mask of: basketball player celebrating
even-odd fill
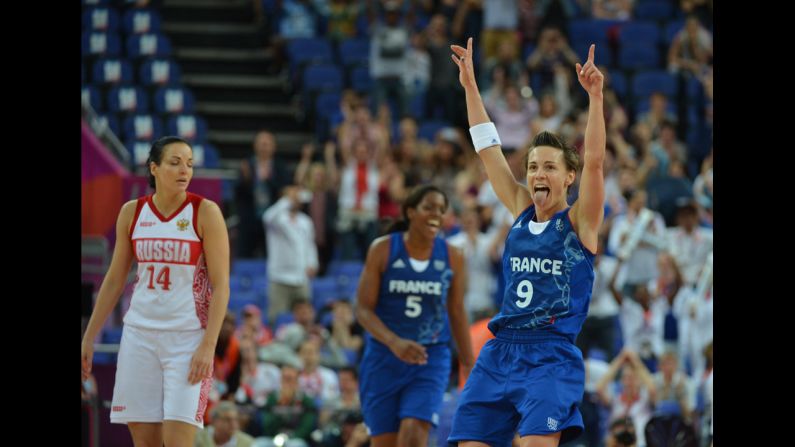
[[[542,132],[535,136],[528,149],[526,187],[516,181],[501,150],[499,137],[484,108],[475,80],[470,37],[466,49],[453,44],[453,61],[459,68],[459,79],[465,90],[470,128],[473,141],[497,195],[516,220],[506,239],[503,264],[506,287],[500,313],[491,320],[488,328],[497,336],[484,346],[460,397],[449,440],[462,447],[491,446],[509,446],[515,433],[519,434],[521,447],[556,446],[579,436],[583,429],[583,419],[576,405],[584,393],[584,366],[581,351],[573,344],[586,316],[594,277],[593,260],[597,245],[597,231],[603,219],[604,188],[602,171],[606,139],[602,92],[604,76],[594,65],[594,45],[590,46],[587,63],[575,65],[578,80],[589,96],[589,111],[585,137],[584,160],[579,189],[579,198],[571,207],[567,202],[567,190],[574,183],[579,165],[578,154],[554,133]]]
[[[451,370],[451,355],[448,346],[451,331],[467,376],[474,362],[463,299],[466,285],[464,260],[461,252],[437,236],[448,204],[447,196],[436,186],[426,185],[414,189],[402,205],[403,220],[392,229],[397,231],[377,239],[370,246],[358,290],[356,313],[359,322],[367,330],[365,349],[360,367],[360,396],[365,423],[372,435],[372,447],[426,446],[431,424],[438,425],[438,414]]]

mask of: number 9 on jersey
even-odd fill
[[[528,280],[523,280],[518,284],[516,292],[518,297],[523,298],[514,302],[520,308],[526,308],[530,303],[532,299],[533,293],[533,288],[532,283]]]

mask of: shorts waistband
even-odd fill
[[[517,343],[535,343],[553,341],[574,343],[573,342],[570,337],[550,331],[502,328],[497,332],[496,337],[499,340]]]

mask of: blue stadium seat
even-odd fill
[[[669,47],[677,33],[685,27],[685,19],[677,19],[673,20],[665,25],[664,30],[663,38],[666,45]]]
[[[115,9],[103,6],[87,8],[82,15],[82,30],[85,31],[112,32],[117,32],[119,28],[119,16]]]
[[[303,74],[303,87],[306,93],[325,91],[340,92],[343,86],[342,72],[339,68],[333,65],[313,65],[306,68]]]
[[[328,267],[328,275],[333,276],[338,276],[342,275],[353,276],[358,278],[364,268],[363,262],[359,261],[345,261],[337,260],[330,263]]]
[[[205,142],[192,145],[193,153],[194,167],[199,167],[204,168],[215,169],[220,167],[220,156],[216,148],[210,144]]]
[[[247,305],[259,305],[258,300],[257,294],[252,291],[248,292],[239,291],[234,294],[230,294],[228,309],[232,311],[237,314]]]
[[[409,114],[417,120],[426,118],[425,114],[426,112],[426,91],[417,91],[410,100],[409,105]],[[437,118],[435,116],[430,118]]]
[[[635,109],[635,113],[636,117],[643,113],[650,111],[650,101],[648,97],[636,97]],[[666,110],[673,115],[677,115],[677,110],[676,101],[672,100],[670,97],[667,103]]]
[[[448,122],[440,121],[427,121],[420,124],[418,128],[418,139],[425,139],[432,143],[435,141],[435,136],[437,132],[443,128],[451,126]]]
[[[100,112],[104,110],[102,105],[101,96],[98,89],[92,86],[88,85],[81,88],[81,102],[85,104],[89,104],[93,108],[95,112]]]
[[[365,65],[369,63],[370,44],[369,39],[363,38],[351,38],[340,41],[338,50],[341,62],[344,67],[348,67],[360,65]]]
[[[654,23],[636,21],[634,22],[629,22],[621,27],[619,35],[619,45],[632,44],[639,44],[656,45],[660,42],[661,34],[659,26]]]
[[[328,276],[314,278],[311,283],[313,304],[316,310],[320,310],[321,309],[330,303],[338,299],[339,295],[339,290],[337,281],[335,277]]]
[[[261,4],[264,12],[268,13],[269,14],[274,14],[278,13],[277,9],[277,4],[276,0],[261,0]],[[278,24],[278,21],[273,22]]]
[[[232,268],[232,275],[239,276],[248,276],[253,280],[259,277],[265,277],[267,274],[267,260],[263,258],[245,259],[240,258],[234,261]]]
[[[120,343],[122,336],[122,332],[123,330],[121,326],[117,328],[106,328],[102,333],[101,339],[102,343],[109,344],[116,344]]]
[[[163,134],[163,125],[161,120],[155,116],[147,114],[135,114],[127,117],[124,122],[124,141],[134,140],[150,142],[162,136]]]
[[[154,99],[154,110],[158,113],[163,114],[172,113],[170,114],[191,113],[195,113],[195,99],[190,90],[178,87],[162,87],[155,92]]]
[[[622,72],[618,70],[613,71],[609,72],[610,86],[616,93],[620,99],[625,100],[627,96],[627,82],[626,78]]]
[[[147,96],[142,88],[131,86],[117,86],[109,90],[107,100],[108,110],[117,113],[149,113],[149,104]]]
[[[356,36],[360,38],[369,38],[369,30],[370,26],[367,14],[359,14],[356,20]]]
[[[686,83],[686,94],[689,102],[697,102],[703,99],[705,94],[703,85],[700,80],[694,77],[690,77]]]
[[[603,41],[607,39],[607,29],[609,28],[604,21],[592,19],[577,19],[569,22],[569,37],[572,42],[576,41],[583,42]]]
[[[133,82],[133,77],[132,66],[129,61],[121,59],[102,59],[95,62],[93,68],[93,82],[96,84],[110,85],[115,84],[128,84]]]
[[[142,58],[161,58],[170,57],[172,50],[170,41],[164,34],[148,33],[129,36],[127,40],[126,48],[128,57],[135,59]]]
[[[253,290],[253,283],[252,279],[248,276],[242,275],[230,275],[230,293],[249,292]]]
[[[414,32],[418,33],[422,33],[426,29],[429,24],[430,20],[430,16],[424,12],[422,8],[418,8],[414,11],[417,11],[414,21],[414,27],[413,25]]]
[[[166,125],[166,130],[169,135],[175,135],[192,142],[202,142],[206,140],[207,136],[207,125],[205,120],[197,115],[181,114],[169,118]]]
[[[372,87],[372,79],[370,75],[368,67],[356,67],[351,70],[350,75],[350,87],[356,91],[360,93],[366,93],[370,91]]]
[[[607,39],[607,33],[598,25],[597,25],[595,20],[589,19],[578,19],[569,22],[569,38],[572,42],[579,41],[588,42],[596,40],[603,40]]]
[[[664,93],[669,99],[673,101],[677,93],[678,88],[676,78],[666,71],[660,70],[651,71],[639,72],[634,75],[632,82],[632,93],[635,98],[640,98],[647,97],[653,93],[658,91]]]
[[[688,150],[689,157],[697,159],[702,159],[708,155],[712,146],[712,140],[711,133],[708,127],[704,126],[691,126],[686,137],[686,143]]]
[[[536,49],[536,45],[532,43],[526,43],[523,48],[522,53],[522,57],[521,61],[523,64]]]
[[[283,326],[284,326],[295,321],[293,315],[291,311],[286,311],[279,314],[275,317],[274,326],[273,324],[274,329],[273,330],[274,334]]]
[[[129,139],[125,143],[126,148],[131,157],[131,163],[132,167],[145,166],[147,158],[148,158],[151,146],[150,142],[146,141],[141,141],[133,139]]]
[[[140,71],[140,78],[142,83],[146,86],[169,85],[179,84],[181,72],[177,64],[167,59],[154,59],[145,61],[141,66]]]
[[[619,54],[619,62],[618,66],[624,69],[638,70],[641,69],[655,69],[660,67],[660,59],[659,52],[656,46],[637,44],[628,44],[621,47]]]
[[[634,11],[634,18],[641,20],[662,21],[670,19],[673,15],[673,3],[666,1],[658,1],[646,1],[636,4]]]
[[[330,117],[334,114],[340,112],[340,101],[341,95],[336,92],[325,92],[318,95],[315,101],[316,133],[319,140],[323,141],[327,139],[329,135],[329,129]]]
[[[129,9],[124,15],[122,19],[122,28],[127,35],[133,34],[156,33],[161,31],[161,17],[157,11],[146,9]]]
[[[96,57],[115,58],[121,56],[121,41],[118,35],[113,32],[87,32],[82,35],[81,40],[81,53],[83,58]]]
[[[318,64],[323,63],[333,63],[333,50],[330,42],[324,38],[297,38],[290,40],[287,44],[287,54],[290,64],[293,73],[297,73],[303,65],[310,63]]]
[[[340,110],[341,95],[336,92],[324,92],[317,96],[315,103],[315,108],[318,118],[327,119],[335,112]]]
[[[596,42],[595,54],[594,56],[596,64],[610,67],[614,66],[613,54],[610,50],[610,48],[606,41]],[[581,64],[587,61],[588,54],[590,47],[590,43],[579,44],[571,46],[576,55],[580,57]]]
[[[121,128],[120,129],[119,121],[115,114],[97,114],[97,122],[100,127],[106,127],[110,129],[117,137],[121,136],[120,132]]]

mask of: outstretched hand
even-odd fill
[[[467,49],[457,45],[451,45],[451,48],[455,55],[451,55],[452,60],[459,67],[459,80],[461,84],[465,89],[471,87],[476,87],[476,83],[472,58],[473,51],[472,46],[473,40],[470,36],[467,41]]]
[[[582,66],[578,63],[575,64],[576,71],[579,82],[589,95],[601,96],[604,82],[604,76],[594,63],[595,44],[592,44],[589,49],[588,57],[586,63]]]

